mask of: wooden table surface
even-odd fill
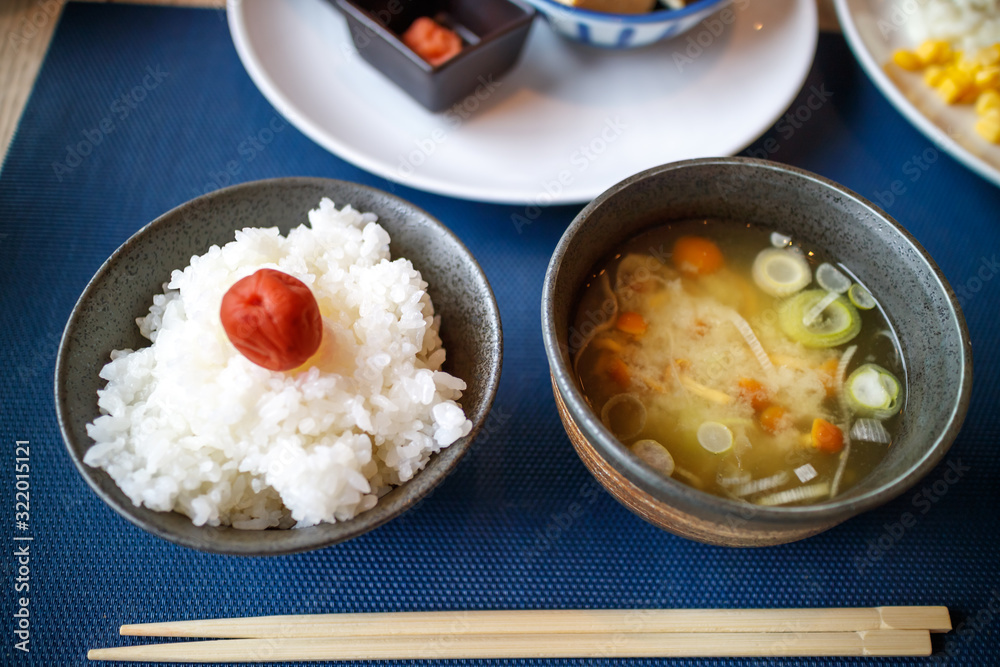
[[[66,0],[0,0],[0,156],[5,156],[51,39]],[[143,0],[143,4],[213,7],[225,7],[225,0]],[[836,19],[832,6],[832,0],[817,0],[820,17],[820,28],[824,30],[838,30]],[[113,2],[134,2],[137,0],[103,0]]]

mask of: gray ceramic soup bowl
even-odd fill
[[[286,178],[241,184],[189,201],[156,219],[125,242],[97,272],[74,307],[63,336],[56,363],[55,396],[58,419],[69,454],[87,483],[108,505],[132,523],[168,541],[207,552],[252,555],[268,555],[299,552],[331,545],[367,532],[404,512],[427,494],[453,470],[483,424],[495,396],[502,364],[502,339],[499,312],[488,281],[470,252],[444,225],[419,208],[388,193],[349,182],[316,178]],[[407,257],[422,274],[441,320],[441,336],[448,354],[445,369],[468,383],[460,403],[474,426],[472,432],[439,453],[413,478],[380,499],[376,507],[348,521],[290,530],[243,531],[225,527],[198,527],[182,514],[136,507],[104,471],[83,464],[83,456],[92,443],[84,427],[99,415],[96,391],[106,383],[97,376],[113,350],[150,345],[138,332],[134,319],[143,316],[173,269],[186,267],[192,256],[233,240],[235,230],[250,226],[278,226],[283,233],[307,220],[306,214],[324,197],[378,214],[380,224],[390,233],[392,257]]]
[[[614,186],[585,207],[566,231],[553,254],[545,280],[542,299],[542,328],[559,413],[571,440],[586,466],[613,496],[644,519],[677,535],[706,543],[733,546],[761,546],[785,543],[808,537],[891,500],[916,483],[939,462],[956,437],[968,407],[972,376],[971,349],[967,329],[953,292],[930,257],[900,225],[868,201],[823,177],[772,162],[741,158],[707,158],[680,162],[649,169]],[[606,429],[586,401],[571,367],[568,334],[581,285],[597,264],[624,241],[659,223],[694,218],[720,218],[752,223],[787,233],[808,246],[823,248],[849,268],[877,296],[898,336],[907,375],[907,393],[895,440],[881,464],[861,482],[834,499],[809,506],[763,507],[711,495],[662,475],[645,465]]]

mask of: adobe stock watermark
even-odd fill
[[[509,217],[518,234],[522,234],[524,228],[531,225],[541,214],[542,207],[552,204],[565,190],[575,182],[579,175],[590,169],[609,149],[619,139],[629,126],[620,116],[607,118],[599,131],[588,141],[580,144],[577,149],[570,154],[567,165],[556,173],[553,178],[544,180],[540,184],[540,190],[521,212],[514,213]]]
[[[698,58],[726,31],[726,27],[735,23],[737,13],[750,6],[750,0],[734,0],[732,5],[707,18],[701,22],[699,29],[693,29],[689,31],[684,50],[675,50],[671,56],[678,72],[682,72]]]
[[[866,550],[861,554],[856,554],[852,561],[859,574],[864,574],[871,566],[876,564],[902,540],[907,532],[917,525],[919,518],[929,513],[937,503],[941,501],[952,487],[960,481],[972,469],[962,463],[961,459],[948,460],[945,470],[939,479],[926,485],[918,492],[911,496],[911,505],[916,512],[903,512],[897,521],[883,524],[882,531],[878,537],[866,540]]]
[[[169,76],[169,72],[163,71],[160,66],[147,66],[140,83],[123,93],[109,104],[109,113],[93,126],[80,130],[83,138],[75,143],[66,145],[66,157],[61,161],[53,161],[52,168],[57,179],[62,182],[64,176],[71,173],[111,134],[120,126],[116,123],[122,123],[129,118],[158,86]]]
[[[834,94],[826,88],[826,83],[821,83],[818,87],[814,85],[810,86],[809,93],[804,102],[782,116],[774,126],[774,131],[778,133],[784,141],[788,141],[813,118],[814,113],[820,110]],[[744,155],[755,158],[768,159],[782,147],[775,137],[771,136],[763,140],[759,148],[752,148],[744,151]]]
[[[892,34],[902,29],[905,25],[919,10],[923,6],[927,4],[927,0],[903,0],[890,3],[885,7],[888,11],[888,16],[883,16],[877,21],[876,25],[884,40]]]
[[[373,39],[382,39],[375,31],[367,25],[356,25],[352,22],[348,25],[352,40],[343,40],[340,47],[343,55],[349,61],[360,56],[359,50],[367,48]],[[401,14],[405,8],[404,4],[411,4],[416,0],[390,0],[383,5],[375,7],[369,12],[371,17],[375,19],[382,27],[389,28],[393,18]]]
[[[502,85],[502,81],[495,81],[492,74],[478,77],[478,85],[474,91],[443,113],[442,118],[447,126],[435,128],[426,137],[413,139],[413,148],[404,154],[399,154],[396,172],[399,177],[404,178],[410,176],[427,162],[437,151],[439,146],[447,141],[450,134],[463,125]]]
[[[910,190],[908,184],[913,184],[919,181],[939,159],[941,153],[933,146],[929,146],[920,153],[913,155],[903,163],[901,171],[907,177],[906,182],[902,179],[894,179],[886,190],[875,190],[872,197],[883,209],[887,209]]]
[[[595,503],[600,496],[600,487],[593,480],[581,486],[577,491],[576,496],[561,510],[550,514],[544,528],[534,530],[532,544],[521,553],[523,561],[530,562],[542,557],[569,531],[574,527],[585,514],[587,509]]]
[[[989,628],[1000,614],[1000,591],[995,587],[991,587],[991,596],[985,605],[976,612],[971,614],[950,633],[946,634],[944,647],[941,652],[930,657],[930,661],[936,664],[947,664],[959,656],[967,645]],[[967,664],[962,661],[955,661],[959,664]]]
[[[36,0],[34,8],[24,15],[7,34],[7,48],[18,53],[22,47],[30,42],[44,29],[57,18],[64,3],[60,0]]]
[[[236,157],[227,161],[222,169],[209,171],[207,175],[209,180],[202,185],[192,187],[192,193],[197,197],[227,186],[234,182],[245,166],[257,159],[287,126],[287,122],[275,114],[266,125],[242,139],[236,147]]]
[[[989,258],[982,256],[974,273],[961,284],[953,285],[959,304],[963,308],[981,292],[987,283],[991,282],[1000,272],[1000,262],[998,262],[997,255],[993,254]]]

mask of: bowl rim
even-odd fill
[[[698,14],[715,5],[728,4],[735,0],[697,0],[681,9],[662,8],[639,14],[627,14],[608,12],[602,12],[570,6],[554,0],[526,0],[532,3],[542,12],[546,13],[544,7],[557,12],[562,12],[598,22],[628,24],[657,24]]]
[[[95,494],[121,517],[147,532],[174,544],[213,554],[250,556],[269,556],[299,553],[332,546],[367,533],[397,517],[424,499],[448,477],[468,451],[487,420],[498,390],[503,363],[503,335],[499,308],[487,277],[473,254],[449,227],[424,209],[396,195],[374,187],[348,180],[305,176],[290,176],[255,180],[224,187],[183,202],[162,213],[133,233],[105,260],[89,280],[73,306],[62,333],[55,361],[53,395],[58,426],[64,447],[80,475]],[[475,280],[484,289],[480,296],[497,331],[495,371],[483,379],[483,411],[468,435],[434,454],[428,464],[410,480],[394,489],[412,485],[417,491],[411,497],[393,500],[398,504],[392,511],[374,512],[380,504],[346,522],[323,523],[304,529],[280,529],[281,533],[291,537],[316,528],[313,539],[295,541],[291,539],[264,545],[240,543],[218,545],[212,538],[191,539],[159,524],[153,517],[159,514],[177,514],[190,522],[190,518],[176,512],[157,512],[143,506],[135,506],[119,489],[121,500],[98,484],[98,475],[107,475],[106,470],[89,467],[73,449],[65,388],[71,334],[81,316],[84,305],[102,281],[111,273],[113,265],[137,244],[183,212],[209,204],[214,199],[238,195],[240,191],[264,188],[304,187],[345,188],[380,197],[425,219],[430,227],[450,241],[469,263]],[[420,475],[437,457],[445,457],[445,467],[434,477]],[[279,529],[268,529],[264,531],[240,531],[245,534],[261,533],[276,534]],[[195,526],[212,530],[238,530],[231,527]],[[149,519],[140,515],[143,511],[152,513]]]
[[[753,506],[753,520],[771,524],[839,522],[885,503],[900,495],[931,471],[941,460],[957,437],[969,408],[972,385],[972,348],[967,325],[954,291],[931,256],[906,229],[878,206],[855,192],[827,178],[797,167],[762,159],[742,157],[709,157],[678,161],[650,168],[627,178],[612,186],[581,210],[559,240],[548,266],[543,285],[541,316],[544,346],[555,385],[574,420],[590,441],[596,451],[631,482],[660,502],[683,501],[691,510],[708,515],[729,515],[747,508],[744,504],[699,490],[653,471],[618,441],[596,416],[574,381],[572,372],[564,362],[554,324],[554,291],[563,258],[578,231],[586,224],[592,212],[621,191],[649,177],[672,171],[711,166],[738,169],[763,169],[800,178],[827,189],[872,211],[910,247],[926,264],[949,306],[950,326],[955,327],[961,340],[961,380],[957,400],[950,406],[946,427],[934,435],[924,454],[911,466],[888,482],[859,495],[811,505],[786,507]]]

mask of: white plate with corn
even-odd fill
[[[897,109],[930,140],[974,171],[995,184],[1000,185],[1000,44],[972,47],[968,37],[955,33],[946,38],[931,39],[921,35],[925,0],[834,0],[843,31],[855,55],[869,76]],[[999,26],[1000,15],[994,18]]]

